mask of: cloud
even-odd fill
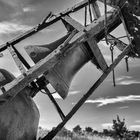
[[[16,10],[12,7],[11,6],[6,4],[4,1],[0,1],[0,21],[9,20],[11,18],[12,14],[16,12]]]
[[[116,81],[120,81],[129,79],[133,79],[132,78],[131,76],[120,76],[122,77],[118,77],[117,76]]]
[[[131,101],[140,101],[140,95],[131,95],[127,96],[119,96],[115,98],[101,98],[93,100],[88,100],[84,103],[89,103],[96,104],[94,103],[99,104],[97,106],[99,107],[110,104],[120,103],[121,101],[121,103]]]
[[[104,123],[100,125],[103,127],[101,128],[106,129],[111,129],[112,127],[112,123]]]
[[[32,7],[24,7],[23,10],[23,12],[34,12],[36,9]]]
[[[35,0],[1,0],[0,3],[0,20],[1,22],[5,21],[9,22],[12,21],[19,22],[24,25],[35,25],[39,23],[45,16],[47,16],[48,11],[49,8],[48,1],[44,0],[39,0],[41,1]]]
[[[140,120],[137,120],[134,122],[139,123],[140,123]]]
[[[140,129],[140,125],[132,125],[128,127],[130,128],[128,129],[135,130],[139,130]]]
[[[67,94],[70,95],[74,95],[80,93],[80,91],[71,91]]]
[[[28,30],[32,28],[31,26],[23,25],[17,23],[7,22],[0,22],[0,34],[9,34],[19,32],[23,32]]]
[[[140,81],[134,80],[128,80],[124,81],[121,81],[115,84],[120,85],[127,85],[136,84],[140,84]]]
[[[130,107],[126,106],[121,106],[123,107],[119,107],[119,109],[128,109]]]
[[[116,84],[119,85],[127,85],[136,84],[140,84],[140,81],[133,78],[134,77],[128,76],[122,76],[117,78],[116,79]]]

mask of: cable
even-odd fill
[[[111,44],[110,47],[111,55],[112,65],[114,61],[114,54],[113,53],[114,49],[114,45]],[[113,82],[114,88],[116,86],[115,79],[115,72],[113,68],[112,73],[113,78]]]
[[[104,7],[105,19],[104,25],[105,29],[105,40],[107,45],[109,45],[107,37],[108,32],[107,25],[107,4],[106,0],[104,0]]]
[[[89,10],[90,21],[92,24],[92,15],[90,5],[90,0],[88,0]]]
[[[41,93],[45,94],[47,93],[41,90],[40,91]],[[53,92],[49,93],[51,94],[58,93],[55,91]]]
[[[85,6],[85,20],[84,25],[86,28],[87,24],[87,6]]]

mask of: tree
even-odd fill
[[[103,129],[103,133],[105,136],[109,136],[110,131],[107,129]]]
[[[59,132],[57,135],[59,136],[66,137],[68,133],[68,131],[64,126]]]
[[[93,135],[98,135],[99,132],[96,130],[94,130],[93,133]]]
[[[125,120],[124,118],[122,122],[117,114],[117,119],[115,120],[113,120],[113,124],[112,128],[114,133],[114,136],[120,138],[120,139],[124,138],[128,131],[125,124]]]
[[[85,130],[86,133],[92,133],[93,131],[94,130],[90,127],[86,127]]]
[[[74,132],[78,134],[80,134],[82,131],[82,127],[81,129],[80,125],[78,125],[73,128],[73,132]]]

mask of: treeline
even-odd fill
[[[85,129],[82,129],[80,125],[76,125],[72,130],[72,131],[69,130],[64,127],[57,135],[57,136],[62,137],[72,138],[77,136],[80,137],[96,136],[101,137],[109,137],[114,139],[129,140],[134,140],[139,138],[140,136],[140,132],[138,131],[133,131],[135,130],[131,131],[127,129],[129,128],[127,128],[125,123],[125,119],[121,120],[117,114],[117,118],[115,119],[113,119],[112,124],[112,129],[104,129],[102,130],[104,131],[100,132],[96,130],[93,130],[93,128],[88,126],[89,127],[85,127]],[[39,137],[43,137],[50,131],[46,130],[42,129],[44,128],[39,127],[39,129],[38,133]]]

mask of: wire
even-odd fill
[[[85,6],[85,20],[84,25],[86,28],[87,24],[87,6]]]
[[[110,47],[111,55],[112,65],[114,61],[114,54],[113,53],[114,49],[114,45],[111,44]],[[116,86],[115,77],[115,72],[113,68],[112,73],[113,78],[113,82],[114,88]]]
[[[90,0],[88,0],[89,11],[90,19],[91,24],[92,22],[92,16],[90,4]]]
[[[108,32],[107,25],[107,4],[106,0],[104,0],[104,4],[105,8],[104,7],[105,19],[104,25],[105,29],[105,40],[107,45],[109,45],[107,37]]]

